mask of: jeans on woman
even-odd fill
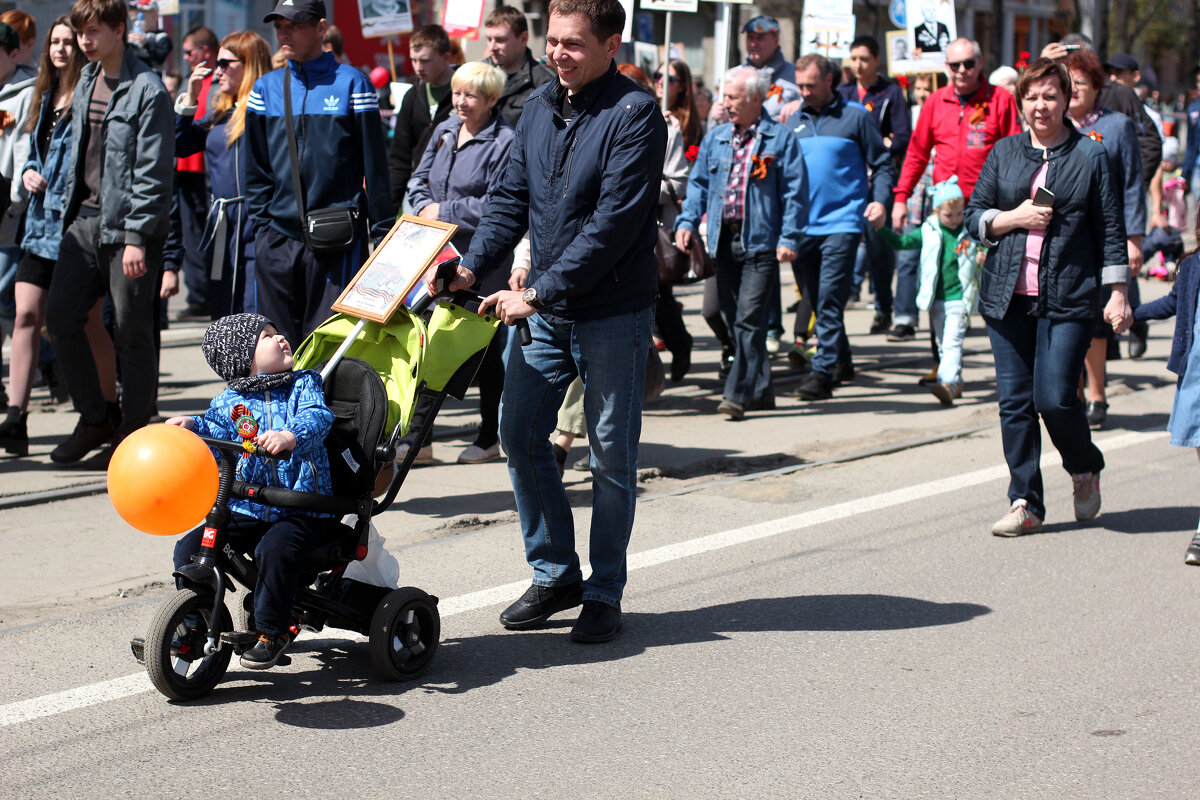
[[[1078,380],[1091,339],[1092,320],[1054,320],[1033,316],[1037,298],[1018,295],[1013,298],[1004,319],[985,317],[994,356],[1004,452],[1010,473],[1009,501],[1024,499],[1030,512],[1045,520],[1044,490],[1040,468],[1041,446],[1040,415],[1068,474],[1099,473],[1104,467],[1104,457],[1092,441],[1084,405],[1077,395]]]

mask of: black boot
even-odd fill
[[[0,425],[0,447],[10,454],[23,457],[28,455],[28,442],[27,421],[28,413],[15,406],[9,406],[5,420]]]

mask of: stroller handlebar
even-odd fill
[[[478,305],[486,296],[469,289],[464,289],[453,292],[447,290],[457,274],[458,258],[439,264],[435,279],[438,290],[433,296],[427,292],[419,297],[413,304],[410,310],[415,315],[422,315],[437,300],[446,299],[464,307],[472,302]],[[532,341],[527,319],[520,319],[515,322],[519,343],[524,347]]]
[[[235,441],[205,436],[197,434],[200,439],[207,445],[223,453],[236,456],[245,454],[259,456],[257,457],[287,461],[292,458],[293,451],[289,450],[273,456],[251,440]]]

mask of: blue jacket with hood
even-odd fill
[[[300,174],[308,210],[335,207],[359,208],[369,220],[371,237],[378,239],[387,233],[394,221],[395,210],[391,200],[385,140],[375,88],[359,70],[338,63],[330,51],[304,64],[288,60],[286,67],[264,74],[255,84],[248,98],[245,129],[249,157],[246,164],[246,205],[257,232],[269,227],[290,238],[301,239],[297,200],[294,194],[284,107],[283,80],[290,80]]]

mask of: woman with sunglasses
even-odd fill
[[[226,36],[221,42],[214,65],[200,64],[190,76],[186,93],[181,94],[176,104],[176,152],[181,158],[203,150],[211,184],[212,201],[205,227],[204,241],[213,245],[213,260],[209,292],[211,317],[216,319],[232,314],[257,309],[254,294],[254,235],[244,203],[246,160],[244,130],[247,98],[256,80],[271,69],[271,53],[266,41],[254,31],[239,31]],[[203,80],[212,71],[219,90],[207,108],[198,113],[196,101]]]
[[[68,16],[55,18],[45,39],[27,121],[23,121],[25,134],[31,137],[31,152],[20,179],[31,197],[26,208],[21,260],[18,264],[14,288],[16,312],[11,351],[9,401],[5,419],[0,424],[0,446],[12,455],[28,455],[27,410],[34,375],[37,367],[47,299],[62,234],[62,221],[65,205],[64,191],[71,148],[70,107],[75,87],[86,59],[76,44]],[[86,329],[99,365],[116,363],[112,343],[101,322],[100,303],[96,304]],[[106,399],[115,400],[115,365],[111,385],[105,386]]]
[[[980,311],[986,322],[995,365],[1003,447],[1010,474],[1009,512],[992,526],[994,536],[1016,536],[1041,530],[1046,511],[1042,476],[1040,416],[1072,479],[1075,520],[1084,521],[1097,517],[1101,504],[1099,477],[1105,459],[1092,440],[1084,406],[1077,393],[1078,381],[1091,340],[1103,289],[1112,292],[1102,318],[1120,332],[1133,320],[1125,295],[1130,271],[1124,226],[1103,145],[1082,134],[1066,120],[1072,92],[1070,76],[1062,64],[1043,58],[1024,70],[1016,89],[1030,131],[1002,139],[990,152],[971,195],[964,219],[969,232],[989,249],[980,284]]]

